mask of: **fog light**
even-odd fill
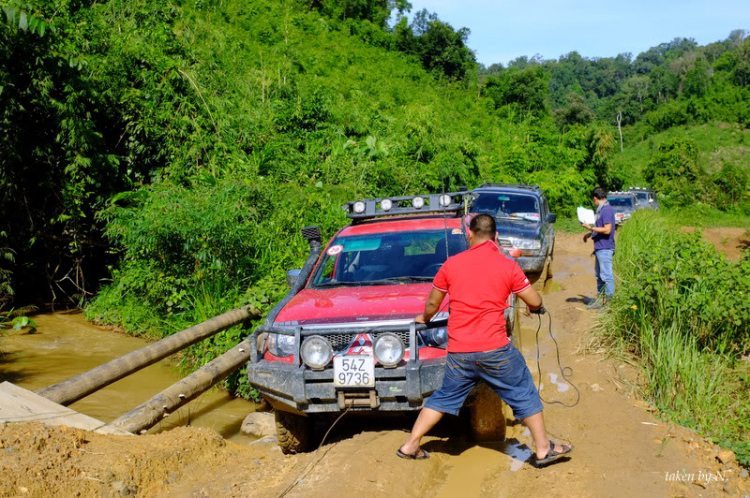
[[[317,370],[325,368],[332,359],[332,349],[330,343],[321,336],[315,335],[306,338],[302,343],[300,352],[303,362],[312,369]]]
[[[451,204],[451,198],[448,194],[444,194],[439,197],[439,205],[442,207],[447,207]]]
[[[355,201],[353,208],[355,213],[359,214],[364,213],[365,209],[365,203],[362,201],[357,201],[356,203]]]
[[[388,333],[379,334],[376,339],[373,348],[373,353],[376,360],[382,365],[387,368],[395,367],[403,358],[405,351],[405,347],[402,341],[396,334],[388,332]]]
[[[383,211],[389,211],[392,207],[392,201],[389,199],[384,199],[380,201],[380,206]]]
[[[422,197],[414,197],[412,201],[412,206],[417,209],[421,209],[424,205],[425,201]]]

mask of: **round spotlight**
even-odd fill
[[[417,209],[421,209],[424,205],[425,202],[423,197],[414,197],[412,200],[412,206]]]
[[[396,334],[388,332],[378,335],[374,343],[373,352],[375,359],[382,365],[387,368],[395,367],[403,358],[405,351],[405,347],[402,341]]]
[[[448,207],[451,203],[451,196],[447,195],[448,194],[444,194],[439,197],[439,205],[442,207]]]
[[[362,201],[356,201],[354,204],[353,209],[355,213],[359,214],[364,213],[366,207],[364,202]]]
[[[392,201],[389,199],[384,199],[380,201],[380,206],[383,211],[389,211],[392,207]]]
[[[306,365],[315,370],[319,370],[325,368],[332,359],[332,349],[330,343],[324,337],[317,335],[304,338],[300,351],[302,359]]]

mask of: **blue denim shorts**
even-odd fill
[[[429,397],[424,406],[436,411],[457,415],[469,393],[481,380],[496,392],[501,399],[511,407],[516,418],[523,419],[543,411],[542,403],[530,372],[522,355],[511,343],[506,346],[492,351],[469,353],[448,353],[442,386]]]

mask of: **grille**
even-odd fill
[[[499,238],[501,239],[498,239],[499,244],[503,247],[512,247],[512,243],[511,240],[507,239]]]
[[[320,335],[326,338],[330,343],[335,354],[346,350],[350,346],[357,336],[362,335],[362,333],[335,333],[329,334],[321,333]],[[407,349],[409,346],[409,331],[401,331],[399,332],[392,332],[400,338]],[[384,332],[369,333],[365,334],[370,336],[374,344],[374,342],[378,335],[388,331],[382,331]]]

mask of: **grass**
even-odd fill
[[[555,230],[566,233],[583,233],[586,231],[581,225],[577,218],[561,218],[556,221],[555,226]]]
[[[618,279],[618,289],[608,314],[603,316],[597,337],[613,351],[631,356],[642,366],[644,382],[642,388],[644,397],[657,406],[664,417],[691,428],[734,450],[740,463],[750,467],[750,399],[746,396],[750,386],[750,365],[740,358],[750,350],[750,307],[741,299],[733,301],[732,296],[743,296],[750,292],[750,258],[729,263],[714,248],[702,241],[699,234],[682,234],[676,219],[664,213],[640,211],[620,230],[614,271]]]
[[[750,215],[739,211],[722,211],[712,207],[701,204],[696,205],[683,208],[662,208],[660,212],[671,224],[679,226],[687,226],[703,228],[716,227],[726,227],[743,228],[750,227]]]
[[[695,141],[699,150],[698,162],[711,172],[725,160],[742,164],[747,164],[747,158],[750,153],[750,130],[740,128],[736,123],[713,122],[700,125],[678,126],[652,136],[642,141],[629,144],[626,137],[624,152],[613,155],[613,169],[621,173],[626,180],[627,186],[647,186],[642,174],[644,167],[658,150],[659,145],[675,137],[686,137]]]

